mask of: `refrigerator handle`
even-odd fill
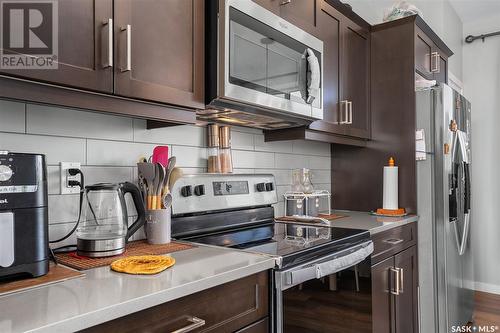
[[[467,245],[468,236],[470,228],[470,214],[471,206],[470,202],[471,198],[470,177],[470,172],[469,163],[463,162],[460,164],[462,165],[465,183],[464,194],[464,221],[463,228],[461,236],[458,229],[458,219],[454,219],[451,221],[454,225],[455,237],[457,245],[459,255],[461,256],[465,253]]]

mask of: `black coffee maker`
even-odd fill
[[[0,151],[0,278],[25,275],[35,277],[47,274],[49,269],[48,242],[48,216],[47,173],[44,155],[36,154],[12,153],[5,151]]]

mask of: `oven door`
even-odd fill
[[[373,241],[368,241],[334,254],[326,256],[300,266],[281,271],[275,271],[275,317],[277,332],[293,333],[298,332],[333,332],[372,332],[371,311],[371,282],[370,271],[371,263],[370,256],[373,251]]]
[[[277,111],[285,111],[296,115],[314,119],[322,119],[322,92],[323,42],[315,37],[296,27],[252,1],[230,0],[221,1],[220,14],[220,41],[219,62],[220,73],[219,90],[224,98]]]

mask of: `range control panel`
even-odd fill
[[[177,181],[171,190],[173,197],[173,214],[175,215],[228,209],[243,208],[257,206],[270,205],[277,202],[277,197],[274,176],[270,174],[195,174],[184,176]]]

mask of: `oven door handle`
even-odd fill
[[[373,242],[369,241],[336,254],[331,259],[319,261],[302,268],[289,270],[290,271],[279,272],[279,278],[277,279],[278,289],[285,290],[292,287],[309,280],[318,279],[323,277],[343,270],[359,263],[369,256],[373,251]]]

